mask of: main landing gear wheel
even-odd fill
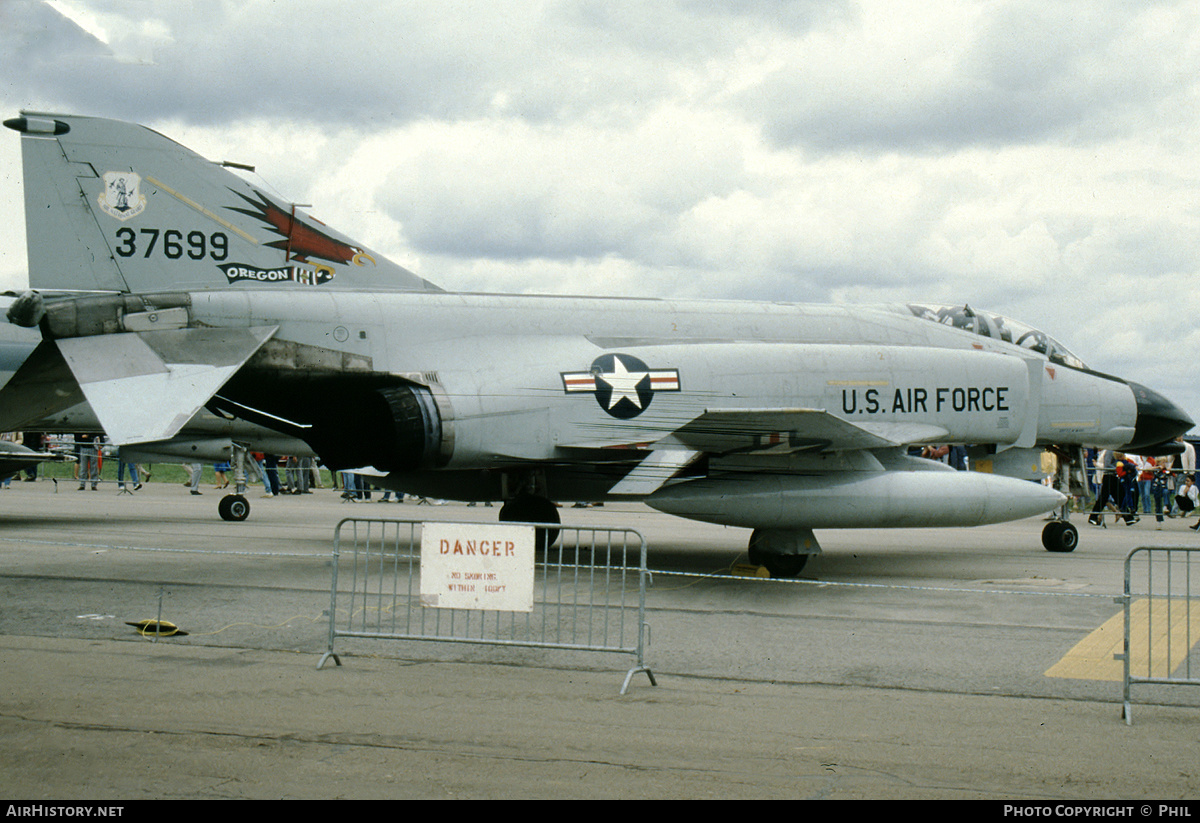
[[[779,579],[796,577],[802,571],[808,560],[808,555],[778,555],[768,554],[757,557],[755,552],[752,548],[748,553],[751,564],[761,566],[767,569],[771,578]]]
[[[225,521],[234,521],[238,522],[243,521],[247,518],[250,510],[250,505],[244,496],[237,494],[227,495],[220,500],[218,507],[219,514]]]
[[[797,576],[806,564],[811,554],[799,553],[782,553],[770,550],[771,545],[778,542],[778,533],[766,530],[755,530],[751,536],[747,551],[749,563],[767,568],[771,578],[789,578]]]
[[[560,525],[561,521],[557,507],[550,500],[530,494],[521,494],[505,503],[500,510],[498,518],[501,522],[525,522],[549,524],[555,526]],[[553,545],[559,534],[559,529],[555,528],[536,529],[535,544],[537,549],[544,550]]]
[[[1071,552],[1078,546],[1078,532],[1075,526],[1065,521],[1057,520],[1047,523],[1043,530],[1042,537],[1043,546],[1050,552]]]

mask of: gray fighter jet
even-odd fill
[[[753,529],[749,558],[778,575],[795,574],[819,547],[813,529],[978,525],[1034,516],[1063,506],[1064,495],[1039,483],[988,471],[962,471],[908,454],[913,445],[972,444],[978,467],[1016,465],[1050,446],[1069,458],[1085,446],[1150,452],[1193,426],[1181,408],[1141,385],[1092,370],[1056,340],[1010,319],[970,308],[927,305],[839,306],[447,293],[223,168],[145,127],[103,119],[27,112],[4,123],[22,136],[31,290],[13,303],[8,318],[41,334],[37,348],[0,394],[0,429],[14,429],[86,399],[111,440],[119,445],[159,442],[178,436],[202,408],[303,441],[333,470],[369,466],[386,473],[380,485],[415,494],[471,501],[503,501],[501,519],[557,524],[555,501],[641,500],[664,513]],[[1042,537],[1047,548],[1070,551],[1078,541],[1074,526],[1056,519]]]

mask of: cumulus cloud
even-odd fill
[[[1051,141],[1092,142],[1144,127],[1146,120],[1187,101],[1194,78],[1177,56],[1195,52],[1196,9],[1186,2],[1140,3],[1048,4],[1025,0],[988,5],[897,2],[874,8],[875,14],[840,29],[817,32],[798,43],[794,52],[759,85],[742,94],[742,109],[763,120],[766,133],[773,141],[814,151],[939,152],[972,146],[998,147]]]
[[[219,123],[248,116],[295,118],[332,124],[350,121],[365,130],[422,118],[458,119],[500,114],[540,122],[575,116],[619,116],[629,108],[668,98],[694,63],[726,58],[756,29],[795,30],[837,14],[842,3],[750,3],[737,13],[694,2],[637,3],[590,0],[501,4],[472,0],[404,4],[331,3],[326,0],[291,0],[286,4],[216,0],[162,3],[145,0],[56,0],[55,5],[17,0],[5,15],[13,25],[0,35],[0,43],[24,42],[25,49],[5,49],[3,63],[18,92],[56,98],[72,109],[119,111],[136,118],[174,116],[195,123]],[[18,58],[36,51],[36,72]],[[147,56],[141,60],[120,59],[134,53]],[[90,22],[89,32],[73,21]]]

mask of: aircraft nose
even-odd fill
[[[1137,413],[1134,436],[1126,448],[1144,448],[1168,442],[1190,430],[1195,425],[1189,415],[1167,398],[1143,385],[1126,380],[1133,393],[1136,401]]]

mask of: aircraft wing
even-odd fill
[[[854,423],[837,418],[824,410],[803,408],[783,409],[740,409],[710,409],[664,438],[649,445],[650,454],[609,492],[620,495],[644,495],[654,492],[678,472],[703,455],[726,455],[738,453],[781,453],[804,451],[837,451],[891,448],[912,444],[936,442],[948,436],[948,431],[940,426],[915,423]]]
[[[948,435],[947,429],[927,424],[873,422],[860,424],[845,421],[821,409],[793,408],[789,409],[710,409],[673,433],[672,438],[687,447],[707,453],[727,454],[736,452],[775,451],[834,451],[885,448],[911,444],[933,442]]]

